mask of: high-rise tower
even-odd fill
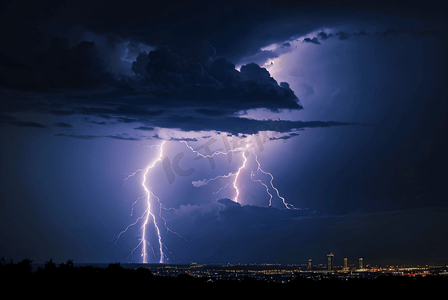
[[[328,270],[333,270],[334,268],[334,254],[332,253],[328,254],[327,255],[327,266]]]

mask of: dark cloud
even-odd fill
[[[0,124],[10,124],[19,127],[27,127],[42,128],[46,128],[45,126],[39,123],[28,121],[21,121],[16,118],[3,113],[0,113]]]
[[[326,32],[322,32],[318,33],[318,35],[319,39],[324,40],[324,41],[333,36],[330,32],[330,34],[324,33]]]
[[[339,40],[344,40],[360,38],[360,37],[369,35],[369,33],[367,33],[363,30],[358,31],[360,32],[351,32],[351,33],[340,31],[335,34],[337,37],[338,35]]]
[[[64,1],[50,12],[33,3],[21,9],[14,19],[10,17],[2,20],[5,42],[0,48],[0,70],[1,84],[5,90],[31,91],[34,101],[20,101],[4,99],[7,104],[0,104],[3,112],[29,112],[48,113],[61,117],[80,114],[100,117],[108,120],[125,123],[142,123],[143,127],[164,126],[171,128],[193,128],[197,131],[212,128],[219,130],[237,126],[224,123],[226,118],[238,112],[256,108],[265,108],[275,112],[285,109],[303,109],[298,99],[287,83],[276,83],[267,70],[254,63],[246,64],[236,71],[234,62],[250,58],[261,64],[290,50],[291,44],[284,41],[297,38],[317,29],[328,16],[324,13],[306,15],[311,6],[281,4],[271,1],[255,5],[230,1],[216,6],[203,1],[178,4],[172,7],[160,3],[151,7],[150,12],[144,13],[140,10],[148,5],[140,3],[135,7],[128,3],[110,7],[112,15],[104,14],[104,5],[85,3],[81,1],[77,7]],[[123,55],[114,54],[128,63],[130,71],[136,76],[118,75],[112,71],[108,49],[117,49],[118,45],[122,45]],[[321,31],[316,37],[303,39],[303,42],[318,44],[332,37],[344,40],[367,35],[366,31],[329,33]],[[349,1],[350,5],[340,3],[334,7],[326,2],[318,4],[334,8],[351,7],[356,10],[363,6]],[[433,30],[415,30],[407,32],[417,35],[431,35],[441,31],[437,28]],[[35,12],[41,12],[47,17],[37,23]],[[17,4],[5,5],[6,11],[15,11]],[[213,13],[213,18],[202,18],[201,12]],[[260,50],[267,45],[276,45],[276,50]],[[184,122],[198,115],[200,119],[189,124]],[[142,42],[156,50],[150,51],[141,47]],[[237,33],[228,34],[229,28],[239,28]],[[8,21],[12,24],[21,24],[21,19],[24,27],[7,25]],[[203,117],[221,117],[218,121]],[[245,121],[227,119],[239,124]],[[399,33],[390,31],[386,36]],[[85,36],[94,37],[87,42]],[[32,98],[28,93],[20,96]],[[382,6],[379,10],[390,10]],[[313,90],[307,90],[307,95],[311,94]],[[268,19],[270,24],[261,22]],[[107,125],[101,122],[95,124]]]
[[[57,127],[64,128],[72,128],[74,127],[70,124],[62,122],[58,122],[58,123],[53,124]]]
[[[329,24],[344,21],[349,22],[355,20],[362,21],[369,17],[378,18],[376,14],[410,17],[421,20],[444,20],[446,16],[443,1],[384,1],[310,1],[239,1],[233,0],[218,4],[208,1],[182,1],[174,0],[155,3],[146,3],[138,0],[118,1],[112,5],[106,0],[91,1],[81,0],[76,2],[49,0],[44,7],[33,1],[10,2],[5,6],[2,21],[4,44],[15,46],[5,54],[15,53],[18,57],[30,49],[40,49],[48,44],[55,33],[73,39],[72,44],[78,43],[86,31],[101,35],[107,35],[108,43],[115,43],[124,39],[132,39],[134,43],[143,42],[149,45],[160,46],[166,43],[174,48],[206,38],[217,48],[217,52],[234,62],[240,58],[254,55],[261,48],[271,43],[281,43],[293,36],[298,37],[319,28],[319,24]],[[366,10],[372,13],[366,16]]]
[[[118,136],[120,135],[107,135],[103,137],[114,139],[121,140],[136,141],[141,140],[140,138],[132,137],[130,137],[126,135]]]
[[[60,134],[55,134],[55,136],[62,137],[70,137],[80,139],[86,139],[84,140],[99,138],[103,137],[104,136],[87,135],[78,135],[70,134],[70,135],[59,133]]]
[[[200,109],[215,107],[222,111],[233,112],[254,108],[264,108],[275,110],[283,108],[298,109],[302,108],[293,92],[289,87],[278,83],[272,78],[267,70],[253,63],[241,67],[241,72],[237,71],[234,64],[223,58],[217,59],[211,46],[207,41],[199,45],[195,44],[195,50],[202,54],[198,56],[191,55],[184,57],[172,52],[165,46],[149,53],[149,61],[146,67],[146,71],[148,75],[146,88],[150,89],[155,95],[171,101],[177,105],[187,106],[200,104]]]
[[[311,39],[312,38],[307,38],[303,41],[305,42],[309,42],[317,44],[319,44],[318,39],[322,41],[326,41],[327,39],[332,38],[336,36],[339,40],[343,41],[348,40],[354,38],[359,38],[359,37],[368,35],[370,34],[364,31],[365,30],[361,30],[358,32],[350,32],[340,31],[334,34],[330,33],[328,34],[325,32],[319,32],[317,36]]]
[[[286,140],[296,136],[299,136],[299,134],[295,133],[289,133],[291,134],[281,136],[279,137],[274,137],[268,138],[271,140]]]
[[[128,123],[134,123],[139,121],[136,119],[124,117],[118,117],[116,118],[117,122]]]
[[[227,208],[237,207],[240,208],[242,207],[241,204],[232,200],[227,198],[222,198],[224,199],[218,199],[217,202],[223,205]]]
[[[99,125],[106,125],[106,122],[103,121],[99,122],[95,121],[91,121],[91,123]]]
[[[356,34],[355,32],[355,36],[365,36],[369,34],[370,33],[367,33],[363,30],[360,31]]]
[[[154,128],[152,127],[144,126],[140,126],[133,129],[137,130],[150,131],[154,130]]]
[[[152,124],[157,127],[173,129],[179,129],[186,132],[205,131],[227,132],[231,135],[239,136],[244,138],[252,134],[257,134],[262,131],[272,131],[278,133],[290,133],[284,136],[271,138],[274,140],[287,139],[299,135],[292,131],[303,130],[307,128],[325,128],[337,126],[368,126],[364,124],[344,122],[326,121],[295,121],[283,120],[271,121],[273,120],[264,121],[252,119],[234,117],[216,118],[207,118],[187,117],[172,115],[167,118],[156,121]],[[130,137],[126,134],[114,135],[99,135],[57,134],[54,136],[62,136],[83,139],[107,138],[127,140],[165,139],[156,134],[151,137]],[[185,141],[198,141],[194,138],[177,138],[171,137],[170,140]],[[140,129],[143,128],[152,128],[145,126],[141,126],[133,129],[147,131],[151,129]]]
[[[46,128],[45,126],[39,123],[28,121],[23,121],[13,120],[15,121],[10,121],[7,123],[20,127],[27,127],[42,128]]]
[[[402,30],[398,30],[394,28],[389,28],[383,31],[377,32],[375,34],[385,37],[389,36],[396,37],[403,34],[408,34],[416,36],[433,36],[445,33],[443,30],[436,28],[431,29],[427,29],[409,30],[410,29]],[[328,34],[324,32],[319,32],[317,37],[312,38],[307,38],[302,42],[308,42],[318,44],[318,38],[323,41],[325,41],[330,38],[334,36],[338,37],[338,39],[342,41],[359,38],[365,36],[372,34],[367,32],[363,30],[356,32],[350,32],[340,31],[334,34]]]
[[[195,138],[178,138],[172,137],[171,136],[170,141],[179,141],[192,142],[196,142],[199,141]]]
[[[114,79],[111,74],[106,69],[104,62],[100,57],[94,42],[90,42],[84,41],[72,47],[68,39],[55,37],[51,42],[47,51],[42,53],[31,53],[30,56],[19,65],[14,66],[10,64],[8,68],[0,68],[0,75],[7,79],[3,81],[1,86],[24,89],[40,90],[42,91],[54,88],[63,89],[90,89],[104,86],[113,83]]]
[[[69,134],[65,134],[59,133],[61,134],[55,134],[55,136],[62,137],[69,137],[79,139],[87,140],[101,138],[108,138],[113,139],[120,140],[137,141],[142,139],[127,136],[111,135],[83,135]]]
[[[196,109],[196,113],[197,112],[204,115],[211,116],[222,116],[226,114],[225,112],[221,111],[208,109],[202,108],[198,109]]]
[[[271,121],[267,121],[235,117],[213,118],[203,118],[187,116],[172,115],[165,119],[161,119],[152,124],[155,126],[166,128],[179,128],[184,131],[197,131],[206,130],[222,132],[227,132],[235,135],[242,134],[255,134],[261,131],[273,131],[283,133],[289,132],[293,130],[309,128],[321,128],[337,126],[346,126],[350,125],[355,126],[364,125],[362,124],[346,122],[326,121],[291,121],[287,120]]]
[[[444,32],[443,30],[437,28],[429,29],[408,30],[398,30],[394,28],[389,28],[383,32],[379,32],[383,37],[390,36],[395,37],[402,34],[408,34],[416,36],[433,36],[441,34],[445,33]]]
[[[335,32],[335,36],[337,36],[339,40],[345,40],[349,39],[350,35],[351,34],[346,32],[340,31],[336,33]]]
[[[72,115],[76,114],[76,111],[74,109],[64,110],[55,109],[51,109],[49,112],[54,115],[59,116],[65,116]]]
[[[344,41],[342,40],[347,40],[351,38],[360,38],[358,37],[369,35],[363,30],[362,30],[358,32],[347,33],[349,32],[340,31],[334,34],[328,34],[324,32],[319,32],[317,36],[317,37],[310,38],[306,38],[302,41],[304,42],[318,44],[322,44],[318,41],[320,40],[325,41],[330,38],[334,37],[332,36],[337,36],[339,40]]]
[[[49,113],[59,117],[75,115],[89,115],[109,119],[114,118],[116,122],[129,123],[152,121],[157,117],[164,118],[172,114],[171,110],[181,110],[185,113],[197,113],[208,116],[221,116],[232,115],[239,111],[257,108],[265,108],[275,112],[281,109],[303,109],[287,83],[278,83],[272,78],[267,70],[254,63],[242,66],[240,71],[236,70],[234,64],[223,58],[217,58],[215,49],[206,41],[192,43],[179,54],[173,52],[165,45],[147,54],[147,61],[141,57],[147,53],[140,53],[133,65],[137,74],[133,77],[126,76],[114,77],[106,68],[93,42],[82,42],[72,47],[67,39],[54,38],[47,52],[35,56],[41,62],[30,66],[37,75],[33,83],[36,88],[33,101],[22,101],[21,105],[17,105],[17,101],[4,104],[5,112],[28,112]],[[14,85],[7,81],[5,85],[11,88],[21,84]],[[95,87],[95,91],[86,95],[85,91]],[[44,89],[57,88],[50,93]]]
[[[5,121],[9,121],[16,120],[16,118],[0,112],[0,122]]]
[[[318,28],[329,16],[324,13],[312,13],[313,1],[306,4],[282,4],[272,1],[257,4],[231,1],[224,4],[212,5],[203,1],[192,3],[177,3],[173,6],[160,3],[152,5],[145,4],[131,5],[132,1],[108,8],[111,14],[104,14],[104,4],[81,2],[76,5],[63,1],[50,12],[32,2],[16,11],[18,6],[12,3],[5,6],[6,11],[16,12],[15,18],[9,17],[2,20],[5,43],[0,48],[0,83],[7,90],[33,91],[34,102],[26,101],[2,104],[3,112],[28,112],[49,113],[61,117],[79,114],[96,116],[113,121],[127,123],[140,122],[147,127],[165,124],[167,119],[186,118],[190,116],[227,117],[241,111],[257,108],[264,108],[277,112],[282,109],[303,109],[298,99],[287,83],[277,83],[266,70],[255,63],[247,64],[237,71],[234,64],[242,59],[263,63],[291,49],[291,44],[284,41],[297,38]],[[316,37],[306,38],[303,42],[318,44],[332,37],[344,40],[367,35],[366,31],[329,33],[321,31]],[[110,58],[111,49],[117,49],[118,45],[122,45],[123,55],[113,54],[129,64],[129,74],[133,72],[135,76],[118,75],[114,73]],[[349,1],[335,5],[319,2],[318,7],[361,9],[363,5]],[[433,30],[415,30],[407,32],[417,35],[431,35],[441,31],[437,28]],[[185,124],[169,124],[170,128],[192,127]],[[261,50],[265,45],[276,45],[277,49]],[[152,51],[141,47],[142,43],[158,49]],[[37,21],[36,12],[42,12],[46,17]],[[214,18],[199,17],[205,12]],[[229,33],[229,28],[238,28],[238,32]],[[378,6],[379,11],[392,9]],[[400,33],[390,31],[385,36]],[[86,36],[95,37],[84,42]],[[14,27],[8,23],[24,25]],[[307,89],[307,96],[314,91]],[[268,25],[261,20],[270,20]],[[214,127],[206,124],[204,128]]]
[[[312,38],[305,38],[303,41],[303,42],[316,44],[319,45],[321,44],[317,39],[315,36],[314,38],[310,39]]]
[[[260,65],[262,65],[267,61],[270,59],[276,58],[282,53],[286,50],[290,50],[291,47],[280,47],[280,49],[278,49],[283,51],[265,50],[261,50],[261,49],[252,55],[245,57],[242,58],[238,61],[242,61],[247,62],[247,61],[256,63]]]
[[[136,59],[132,64],[132,70],[136,75],[147,76],[146,67],[149,62],[149,60],[148,53],[144,52],[140,53],[139,53]]]
[[[95,88],[103,84],[106,84],[113,80],[111,74],[107,72],[103,60],[99,57],[97,48],[94,42],[88,42],[84,41],[70,48],[70,42],[66,39],[54,38],[51,43],[48,52],[45,56],[39,57],[42,60],[38,62],[38,69],[41,70],[45,80],[44,84],[50,87],[67,88]]]

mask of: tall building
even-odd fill
[[[344,258],[344,270],[347,270],[348,268],[348,259],[346,258]]]
[[[359,258],[359,269],[363,269],[363,258]]]
[[[327,266],[328,270],[333,270],[334,268],[334,254],[332,253],[328,254],[327,255]]]
[[[309,259],[308,262],[308,270],[310,270],[311,272],[312,268],[312,259]]]

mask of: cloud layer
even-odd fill
[[[165,45],[153,51],[140,53],[131,65],[136,76],[129,76],[113,73],[107,67],[94,42],[82,42],[72,47],[68,39],[54,37],[47,52],[37,53],[31,61],[24,65],[9,60],[7,67],[0,69],[0,77],[5,79],[3,83],[2,122],[18,126],[38,127],[33,123],[23,123],[12,115],[16,113],[34,113],[51,115],[63,119],[72,116],[88,116],[98,119],[89,122],[92,124],[107,125],[104,118],[112,123],[139,123],[144,126],[133,126],[135,130],[149,131],[155,126],[173,128],[184,130],[229,130],[227,121],[234,121],[233,115],[238,112],[258,108],[263,108],[273,111],[284,109],[299,110],[303,108],[287,83],[283,82],[279,84],[272,78],[267,70],[254,63],[242,66],[240,71],[236,70],[234,64],[224,58],[217,58],[215,49],[206,41],[191,44],[185,48],[182,55],[173,52]],[[61,128],[73,128],[68,120],[55,125]],[[214,127],[210,117],[222,117]],[[24,90],[28,90],[29,94],[20,93]]]
[[[339,31],[335,33],[327,33],[323,31],[319,32],[316,37],[310,38],[308,37],[303,39],[303,43],[312,43],[317,45],[321,45],[321,41],[325,41],[331,38],[336,38],[342,41],[359,38],[363,36],[374,35],[384,37],[390,36],[395,37],[399,35],[407,34],[415,36],[436,36],[440,34],[444,33],[444,31],[437,28],[421,30],[398,30],[393,28],[389,28],[385,30],[378,32],[365,32],[363,29],[357,32],[353,32]]]
[[[283,109],[298,110],[303,109],[287,82],[277,83],[266,69],[254,63],[241,66],[240,71],[236,70],[234,64],[224,58],[218,58],[215,49],[206,41],[192,43],[182,51],[182,55],[172,52],[168,46],[162,46],[148,53],[144,51],[138,54],[132,64],[134,76],[112,73],[107,67],[94,42],[82,42],[72,47],[68,39],[55,38],[51,41],[48,51],[44,53],[37,53],[31,63],[21,69],[14,62],[7,68],[1,69],[0,74],[9,80],[3,81],[3,95],[1,123],[23,127],[35,127],[40,128],[55,127],[61,130],[77,130],[70,120],[83,116],[84,123],[105,128],[118,124],[130,124],[129,130],[136,130],[146,135],[142,138],[160,138],[157,133],[151,134],[155,127],[161,128],[178,129],[184,131],[215,131],[236,134],[255,134],[261,131],[289,132],[295,130],[305,128],[338,126],[351,124],[338,122],[262,121],[240,117],[235,113],[252,109],[263,108],[276,112]],[[125,140],[137,140],[143,137],[132,137],[115,132],[100,135],[89,133],[70,132],[56,135],[85,139],[104,137]],[[59,120],[48,125],[37,122],[20,120],[13,115],[27,113],[51,116]],[[291,44],[285,43],[280,47],[287,49]],[[19,90],[29,90],[26,94]]]

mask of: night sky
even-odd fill
[[[326,253],[334,252],[336,266],[346,257],[354,264],[361,256],[367,264],[448,263],[448,117],[447,12],[443,1],[224,1],[57,1],[2,1],[0,23],[0,256],[17,261],[28,257],[36,262],[73,260],[82,263],[118,262],[211,263],[306,263],[310,257],[316,263],[326,263]]]

